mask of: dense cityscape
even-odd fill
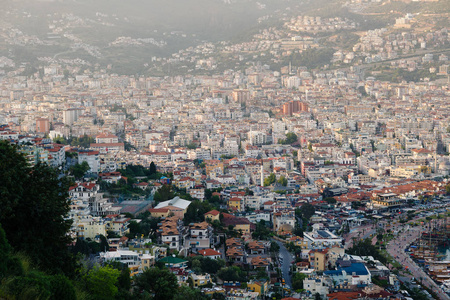
[[[347,13],[323,13],[308,1],[270,12],[271,0],[257,2],[249,1],[261,15],[252,14],[258,27],[239,39],[207,40],[185,31],[153,31],[155,36],[116,35],[102,46],[82,37],[80,29],[113,28],[133,21],[107,12],[95,12],[95,17],[83,17],[77,13],[49,12],[42,18],[46,32],[42,35],[19,24],[40,17],[37,13],[7,6],[0,24],[0,228],[0,299],[373,299],[449,299],[450,291],[450,72],[449,3],[445,0],[434,1],[336,0],[329,7]],[[115,51],[130,53],[126,60],[114,62]],[[233,7],[238,1],[218,1],[214,5]],[[180,48],[169,54],[175,43]]]

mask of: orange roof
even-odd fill
[[[204,214],[207,215],[209,215],[218,216],[216,215],[220,214],[220,212],[216,210],[212,210]]]
[[[211,249],[202,249],[204,250],[200,250],[199,253],[200,254],[203,256],[212,256],[221,255],[221,253],[215,250]]]

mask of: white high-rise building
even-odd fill
[[[78,117],[82,114],[82,110],[78,108],[71,108],[63,111],[63,123],[70,126],[73,125],[74,122],[77,121]]]

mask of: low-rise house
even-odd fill
[[[249,262],[253,269],[263,269],[267,271],[270,264],[271,264],[271,260],[269,257],[255,256],[257,257],[248,258]]]
[[[117,249],[119,250],[104,252],[100,253],[100,257],[106,262],[119,262],[126,265],[130,270],[131,274],[129,275],[133,276],[142,272],[154,265],[155,261],[155,257],[148,253],[139,253],[134,251]]]
[[[213,211],[210,211],[204,214],[206,220],[211,220],[211,222],[215,220],[219,220],[220,218],[220,212],[216,210],[211,210]]]
[[[198,251],[198,255],[199,253],[201,256],[213,259],[217,259],[221,258],[222,254],[219,252],[215,250],[211,249],[202,249]]]
[[[330,287],[332,287],[333,283],[329,276],[316,276],[315,277],[311,277],[304,279],[303,284],[303,288],[308,292],[314,295],[317,293],[319,293],[321,297],[326,297],[329,292]]]
[[[251,280],[251,281],[247,283],[247,289],[253,292],[256,292],[262,297],[266,296],[268,294],[269,290],[269,285],[268,281],[255,280]]]
[[[211,278],[212,277],[208,274],[205,274],[199,275],[192,273],[191,275],[190,273],[190,278],[192,281],[194,289],[195,288],[199,287],[212,283]]]
[[[248,244],[248,248],[250,252],[250,254],[264,254],[265,252],[265,247],[263,243],[259,241],[252,241]]]
[[[186,213],[187,209],[191,202],[192,201],[184,200],[177,196],[177,197],[173,198],[173,199],[161,202],[154,208],[156,209],[165,208],[169,208],[171,212],[175,216],[181,219],[183,219],[185,213]]]
[[[186,236],[185,243],[185,248],[191,249],[191,251],[196,252],[200,249],[205,249],[210,248],[212,236],[212,229],[207,222],[202,222],[200,223],[195,223],[189,224],[189,234],[187,238]]]
[[[342,245],[343,238],[337,236],[329,231],[325,229],[319,229],[315,227],[312,232],[305,232],[304,235],[304,239],[307,243],[308,245],[308,249],[321,249],[329,247],[336,245]]]
[[[324,271],[324,274],[330,277],[336,284],[340,284],[347,283],[352,285],[369,284],[371,283],[371,273],[363,263],[354,263],[350,261],[345,261],[335,270]]]

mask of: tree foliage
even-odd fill
[[[265,240],[269,239],[271,234],[271,230],[266,226],[266,222],[264,220],[260,220],[257,224],[256,222],[256,228],[254,232],[252,234],[253,239],[261,240]]]
[[[299,208],[301,209],[296,210],[296,214],[299,215],[307,220],[308,220],[314,215],[315,211],[315,210],[314,206],[309,203],[305,203]]]
[[[276,181],[276,175],[273,173],[271,173],[268,177],[264,178],[264,186],[269,186]]]
[[[329,204],[336,204],[337,201],[336,200],[334,197],[327,197],[323,199],[325,200],[324,201],[328,203]]]
[[[281,139],[279,140],[279,144],[288,145],[296,143],[298,139],[297,135],[294,133],[290,132],[286,134],[286,138],[285,139]]]
[[[80,137],[74,137],[66,138],[59,136],[53,139],[55,143],[68,145],[69,144],[72,146],[77,146],[85,148],[89,148],[91,143],[95,143],[95,138],[87,135],[84,135]]]
[[[347,250],[347,253],[352,255],[365,256],[371,256],[385,264],[387,261],[386,259],[372,243],[371,239],[367,238],[367,239],[356,241],[358,242],[354,243],[352,247]]]
[[[93,299],[106,300],[113,299],[118,291],[118,287],[116,286],[120,273],[117,269],[115,269],[110,266],[106,266],[102,267],[96,266],[83,276],[84,278],[86,289],[92,297]]]
[[[72,273],[74,269],[74,259],[70,254],[67,247],[71,240],[67,233],[71,225],[71,221],[64,219],[70,209],[68,195],[69,181],[65,178],[60,178],[54,169],[44,164],[39,163],[32,167],[28,165],[24,157],[18,153],[17,148],[6,142],[0,142],[0,208],[0,222],[3,226],[8,240],[14,250],[26,253],[34,263],[44,270],[52,272],[63,271],[67,274]]]
[[[167,269],[161,269],[157,267],[146,269],[142,274],[141,274],[135,278],[135,287],[137,291],[136,295],[153,297],[152,299],[156,300],[160,300],[173,299],[174,296],[178,287],[177,280],[174,274]]]
[[[11,277],[3,281],[2,285],[0,288],[0,295],[6,299],[50,299],[75,300],[76,296],[75,289],[71,281],[66,277],[62,275],[48,275],[39,271],[33,270],[22,276],[17,276]]]
[[[292,277],[292,286],[294,290],[304,289],[303,288],[303,280],[307,278],[307,275],[306,275],[302,273],[295,273]]]
[[[149,170],[150,175],[155,174],[157,173],[157,169],[155,163],[152,161],[150,165]]]
[[[206,201],[200,202],[202,201],[195,200],[194,202],[193,200],[187,209],[183,220],[185,225],[189,224],[190,223],[201,222],[205,220],[204,214],[213,209],[213,207]]]
[[[217,273],[218,277],[224,281],[246,281],[246,277],[244,271],[240,268],[236,266],[232,266],[224,268],[223,268]]]
[[[274,253],[278,253],[280,249],[280,247],[277,242],[273,241],[272,240],[270,247],[270,252]]]
[[[202,293],[200,289],[193,288],[185,286],[180,286],[174,295],[173,300],[205,300],[210,299],[210,298]]]
[[[216,274],[219,270],[225,266],[225,261],[221,259],[212,259],[207,257],[197,256],[195,257],[188,258],[188,266],[194,271],[197,273],[201,273]]]
[[[278,181],[278,183],[282,185],[283,186],[287,186],[288,181],[287,180],[285,176],[281,176]]]
[[[69,300],[76,299],[75,290],[71,281],[65,276],[60,274],[56,275],[49,275],[29,267],[29,258],[23,255],[18,256],[12,253],[12,248],[7,241],[5,232],[0,225],[0,280],[2,283],[0,286],[0,298],[11,299],[65,299]]]
[[[78,179],[83,177],[86,173],[86,172],[90,170],[90,168],[89,164],[85,161],[84,161],[80,164],[78,163],[71,167],[70,166],[70,171],[73,176]]]
[[[154,198],[155,202],[157,203],[169,200],[175,197],[175,194],[172,188],[172,185],[166,184],[164,184],[161,188],[160,187],[156,193],[155,191]]]

